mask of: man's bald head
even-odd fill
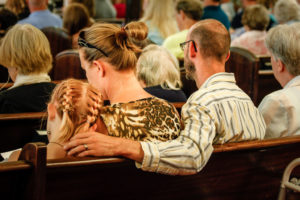
[[[206,20],[202,20],[192,26],[189,32],[189,39],[190,39],[194,40],[199,48],[202,57],[207,58],[214,58],[219,61],[225,61],[226,58],[229,52],[230,46],[231,41],[229,32],[228,31],[224,25],[218,21],[213,19],[208,19]]]

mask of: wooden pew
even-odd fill
[[[47,113],[43,112],[34,112],[32,113],[28,113],[6,114],[0,114],[0,152],[4,152],[12,150],[19,148],[22,148],[25,144],[29,142],[34,141],[41,139],[41,140],[45,141],[46,138],[41,137],[37,134],[36,130],[45,129],[46,123],[42,124],[43,120],[46,122],[47,117]]]
[[[260,141],[253,141],[220,145],[215,145],[215,150],[209,161],[202,171],[194,175],[184,176],[171,176],[147,172],[137,169],[134,162],[123,158],[69,158],[53,160],[49,160],[45,166],[38,165],[41,179],[37,182],[46,189],[39,188],[40,191],[45,191],[44,195],[45,199],[142,199],[207,199],[211,200],[260,199],[275,199],[278,194],[281,178],[284,170],[288,163],[300,155],[300,136],[290,137]],[[0,163],[0,179],[5,173],[1,172],[3,163]],[[295,174],[300,176],[300,172],[298,169]],[[29,172],[33,171],[34,167],[32,165]],[[14,184],[18,185],[19,181]]]
[[[82,79],[86,79],[85,71],[81,68],[81,65],[78,50],[69,49],[61,52],[56,55],[55,60],[55,65],[53,66],[52,73],[52,79],[55,80],[63,80],[69,78]]]

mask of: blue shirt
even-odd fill
[[[230,22],[227,16],[223,10],[222,10],[220,6],[208,6],[204,8],[204,13],[201,19],[215,19],[219,21],[229,30],[230,26]]]
[[[18,24],[30,24],[40,29],[48,27],[62,27],[62,19],[58,16],[52,13],[47,9],[47,10],[36,11],[32,13],[26,18],[22,20],[19,21]]]

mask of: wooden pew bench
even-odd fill
[[[45,129],[46,125],[43,121],[43,119],[45,123],[47,118],[47,113],[43,112],[35,112],[31,113],[27,113],[5,114],[0,114],[0,152],[4,152],[12,150],[23,147],[26,143],[33,141],[39,137],[36,131],[37,130]]]
[[[224,200],[229,199],[275,199],[278,194],[281,178],[284,170],[288,163],[300,156],[300,136],[284,138],[245,142],[220,145],[215,145],[215,150],[209,161],[202,171],[194,175],[184,176],[171,176],[147,172],[137,169],[134,162],[123,158],[69,158],[54,160],[48,160],[47,165],[42,162],[35,162],[32,166],[29,178],[35,181],[22,179],[21,183],[30,183],[34,182],[39,184],[39,190],[28,192],[27,190],[37,187],[23,187],[24,191],[19,191],[23,194],[36,194],[42,199],[142,199],[220,199]],[[0,163],[0,179],[9,174],[1,169],[9,164]],[[15,182],[12,188],[20,189],[19,182]],[[20,165],[24,161],[13,162]],[[299,178],[300,172],[299,170],[295,172]],[[39,174],[39,176],[32,176],[32,174]],[[32,147],[36,144],[30,144]],[[34,200],[33,196],[29,197]],[[36,147],[37,151],[40,149]]]

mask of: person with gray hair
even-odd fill
[[[140,82],[142,87],[149,93],[159,98],[164,99],[170,102],[185,102],[187,99],[185,93],[181,90],[182,84],[180,78],[180,71],[178,62],[176,58],[166,49],[157,45],[151,44],[144,48],[142,53],[138,60],[137,65],[137,77]]]
[[[48,27],[57,27],[61,28],[62,26],[62,19],[58,16],[52,13],[48,10],[48,0],[27,0],[28,7],[30,11],[30,15],[26,18],[22,20],[19,21],[18,24],[30,24],[34,26],[39,29],[45,28]]]
[[[296,0],[279,0],[275,3],[274,10],[274,15],[277,20],[280,24],[290,24],[296,22],[300,20],[299,6]]]
[[[263,99],[259,106],[259,109],[263,115],[266,125],[267,125],[265,138],[270,138],[281,137],[300,134],[300,103],[299,105],[300,97],[300,23],[295,23],[291,25],[279,25],[273,28],[268,32],[266,40],[267,47],[271,54],[271,60],[274,76],[283,88],[268,95]]]

